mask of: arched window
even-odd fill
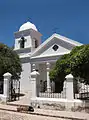
[[[20,44],[20,48],[24,48],[25,46],[25,41],[26,41],[24,37],[21,37]]]
[[[38,46],[38,42],[35,38],[35,48],[39,47]]]

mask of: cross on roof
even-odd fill
[[[28,17],[27,19],[27,23],[29,20],[31,23],[31,18]]]
[[[54,32],[52,33],[57,33],[59,29],[60,28],[54,27],[52,31]]]

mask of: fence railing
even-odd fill
[[[66,96],[66,89],[65,89],[60,93],[56,93],[48,92],[50,93],[46,92],[39,92],[39,97],[48,98],[64,98],[65,100]]]
[[[78,83],[77,85],[78,89],[77,93],[74,93],[74,98],[77,99],[81,99],[85,100],[89,99],[89,85],[85,85],[84,83]]]
[[[40,92],[38,93],[38,97],[49,98],[66,98],[66,80],[64,83],[63,90],[60,94],[56,89],[56,87],[55,83],[51,83],[51,92],[47,92],[47,81],[41,81],[40,87],[39,84],[37,90],[38,88]],[[57,88],[58,90],[58,85]]]

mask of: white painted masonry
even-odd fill
[[[82,106],[83,104],[84,103],[80,100],[78,100],[74,99],[73,94],[73,76],[70,74],[66,76],[66,81],[67,85],[66,90],[67,95],[66,93],[66,99],[60,98],[45,98],[37,97],[37,91],[36,93],[37,89],[36,86],[37,78],[36,80],[37,76],[38,74],[39,76],[39,73],[35,71],[34,70],[31,74],[31,78],[32,84],[31,83],[32,87],[31,101],[30,104],[31,104],[35,107],[39,106],[38,105],[42,107],[45,107],[43,106],[47,104],[52,105],[50,104],[54,105],[53,104],[56,106],[57,105],[64,107],[66,110],[70,110],[75,107]]]
[[[22,93],[26,93],[30,91],[31,92],[33,97],[35,97],[39,96],[38,92],[42,89],[39,89],[42,84],[44,88],[44,90],[43,91],[47,93],[47,92],[50,93],[51,91],[55,92],[55,90],[57,83],[52,83],[49,78],[49,73],[51,69],[52,69],[55,64],[55,63],[61,56],[65,54],[70,53],[71,50],[76,46],[81,46],[82,44],[80,43],[65,37],[57,34],[56,33],[54,34],[46,40],[41,44],[41,36],[42,36],[40,32],[38,31],[36,27],[33,23],[27,22],[28,23],[24,23],[20,28],[19,31],[15,32],[15,47],[14,49],[18,54],[21,60],[22,64],[22,69],[23,69],[20,80],[21,84],[20,85],[21,91]],[[67,94],[67,98],[71,100],[73,99],[73,81],[68,81],[67,84],[67,88],[69,89],[66,89]],[[18,42],[22,40],[21,37],[24,37],[25,41],[24,44],[24,48],[20,48],[20,44],[22,43]],[[38,73],[39,73],[39,75],[35,75]],[[69,91],[71,91],[71,92],[69,95]],[[55,47],[56,44],[56,49]],[[53,89],[52,87],[53,85]]]
[[[4,95],[6,98],[7,100],[9,97],[9,81],[11,80],[11,76],[12,76],[9,72],[7,73],[6,73],[2,76],[4,76]]]
[[[51,92],[51,85],[49,75],[50,67],[50,63],[48,62],[46,63],[47,69],[46,67],[47,71],[47,92]]]
[[[67,82],[66,87],[66,96],[68,100],[73,100],[74,98],[73,85],[73,78],[72,74],[70,74],[66,76],[66,82],[67,80],[66,84]]]
[[[4,89],[3,90],[3,94],[0,94],[0,102],[5,102],[6,103],[9,99],[9,81],[11,80],[11,76],[13,76],[8,72],[3,75],[4,79],[4,84],[3,85]]]
[[[22,63],[22,70],[20,82],[20,87],[21,91],[19,92],[23,93],[27,93],[26,92],[31,90],[30,85],[29,87],[30,83],[29,76],[31,72],[31,65],[28,61],[27,63]]]
[[[32,87],[31,92],[32,93],[31,96],[32,98],[36,98],[37,96],[37,86],[36,88],[37,82],[37,76],[40,74],[36,71],[33,71],[31,74],[31,89]]]

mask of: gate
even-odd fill
[[[0,94],[3,94],[4,85],[4,81],[2,80],[0,80]]]
[[[11,79],[9,82],[9,101],[14,101],[19,100],[20,94],[20,81],[18,80]]]

